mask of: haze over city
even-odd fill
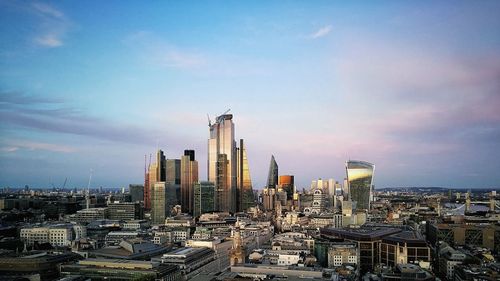
[[[98,1],[36,2],[0,1],[0,187],[44,187],[59,186],[68,178],[68,187],[85,187],[92,168],[92,186],[117,187],[144,182],[144,155],[154,154],[160,147],[168,158],[179,158],[185,149],[194,149],[199,163],[199,179],[206,179],[207,143],[209,136],[207,112],[212,120],[229,108],[235,125],[236,139],[245,139],[253,189],[265,187],[271,154],[275,156],[281,174],[294,174],[297,187],[308,187],[314,178],[333,178],[341,182],[345,176],[345,161],[351,159],[368,161],[376,165],[374,183],[377,188],[396,186],[434,186],[476,188],[498,188],[500,160],[500,32],[499,2],[433,2],[432,6],[427,2],[296,2],[225,2],[222,6],[209,2],[162,2],[154,3]]]

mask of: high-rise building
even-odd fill
[[[167,208],[168,212],[175,206],[181,204],[181,159],[166,159],[166,174],[167,190],[167,194],[172,195],[167,198]]]
[[[275,160],[274,155],[272,155],[270,162],[268,177],[267,183],[267,187],[270,188],[274,188],[277,186],[278,182],[278,165],[276,161]]]
[[[214,183],[206,181],[196,182],[194,184],[193,217],[197,217],[205,213],[213,212],[215,209],[215,187]]]
[[[184,155],[181,159],[181,177],[180,181],[181,189],[181,207],[182,211],[193,215],[194,201],[194,183],[198,181],[198,163],[195,159],[195,150],[185,150]]]
[[[370,163],[362,161],[350,161],[352,160],[346,162],[346,169],[347,181],[349,192],[349,197],[351,200],[356,202],[356,209],[370,210],[370,194],[372,190],[373,177],[374,173],[375,166]]]
[[[139,184],[130,184],[129,187],[129,192],[131,197],[131,201],[134,202],[139,202],[144,200],[144,186]]]
[[[250,207],[254,206],[254,197],[248,162],[246,150],[243,139],[240,139],[240,145],[237,149],[237,185],[237,200],[238,198],[237,207],[237,211],[245,211]]]
[[[287,200],[293,200],[294,188],[294,176],[292,175],[282,175],[278,177],[280,178],[279,179],[278,183],[282,190],[283,189],[287,194]]]
[[[153,224],[164,224],[167,213],[167,182],[157,182],[153,184],[151,191],[151,219]]]
[[[218,211],[224,211],[235,212],[237,208],[237,196],[236,192],[237,186],[236,144],[235,139],[234,124],[232,120],[232,114],[224,114],[217,117],[214,124],[209,124],[208,157],[208,165],[207,169],[208,175],[208,181],[215,183],[216,187],[216,206]]]
[[[147,174],[148,178],[147,183],[144,194],[145,208],[147,209],[151,209],[151,205],[152,189],[155,183],[160,182],[165,182],[166,178],[166,162],[165,157],[163,151],[159,149],[156,155],[156,162],[149,165]]]

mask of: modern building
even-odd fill
[[[274,188],[267,188],[267,187],[263,189],[261,194],[263,206],[265,211],[270,211],[274,210],[275,201],[276,193],[276,189]]]
[[[270,161],[270,163],[268,175],[267,184],[267,188],[276,188],[278,184],[278,173],[279,173],[277,161],[276,163],[275,159],[273,154]]]
[[[412,231],[404,231],[383,238],[380,244],[380,248],[379,252],[380,256],[379,262],[392,267],[399,265],[410,263],[414,264],[422,261],[429,262],[431,261],[431,251],[424,238],[418,232]]]
[[[283,189],[287,194],[287,200],[291,201],[293,200],[294,188],[294,176],[292,175],[280,175],[279,178],[278,184],[282,190]]]
[[[254,196],[248,161],[246,150],[243,139],[240,139],[240,145],[237,149],[237,190],[237,211],[245,211],[249,208],[255,206]]]
[[[175,250],[171,252],[165,254],[159,259],[154,259],[162,262],[163,264],[174,265],[178,267],[183,276],[185,276],[187,279],[199,273],[204,272],[217,273],[218,263],[216,259],[216,255],[214,250],[209,248],[192,248],[184,247]]]
[[[106,208],[90,208],[86,209],[83,209],[78,211],[75,215],[75,221],[76,221],[80,223],[89,223],[96,220],[102,219],[106,219],[108,216],[108,209]]]
[[[170,210],[177,205],[181,205],[181,159],[166,159],[166,176],[167,190],[167,194],[172,195],[167,197],[167,213],[170,214]]]
[[[500,250],[500,226],[492,224],[453,224],[431,223],[427,223],[427,238],[430,244],[435,247],[439,241],[443,241],[453,246],[462,246],[466,245],[482,247],[499,252]]]
[[[172,194],[167,195],[167,182],[155,182],[152,187],[151,192],[151,219],[153,224],[164,224],[165,219],[167,215],[167,196]]]
[[[158,262],[131,260],[112,259],[91,258],[83,260],[75,264],[61,265],[61,275],[69,277],[74,276],[83,276],[92,280],[154,280],[177,281],[183,280],[181,274],[176,266],[162,264]]]
[[[194,183],[198,181],[198,163],[195,159],[195,150],[185,150],[184,155],[181,159],[181,178],[180,182],[181,188],[180,187],[181,199],[181,210],[186,213],[193,214],[194,206]]]
[[[144,201],[144,185],[136,184],[130,184],[129,187],[129,192],[131,196],[131,201],[134,202],[139,202]]]
[[[145,187],[144,198],[145,206],[146,210],[152,208],[151,204],[152,190],[155,183],[160,182],[166,182],[166,159],[163,151],[158,149],[156,156],[156,162],[149,165],[147,174],[148,176],[148,187]]]
[[[194,183],[194,196],[193,217],[197,217],[205,213],[213,212],[215,209],[215,187],[214,183],[206,181],[203,181]]]
[[[351,200],[356,202],[356,208],[363,210],[370,210],[370,195],[372,191],[373,179],[374,172],[375,166],[370,163],[362,161],[356,161],[350,160],[346,162],[346,169],[347,181],[349,192],[349,197]]]
[[[112,220],[124,220],[129,221],[127,220],[143,219],[143,210],[141,207],[140,203],[134,203],[124,202],[122,203],[112,203],[108,204],[108,218]]]
[[[208,181],[215,183],[216,187],[216,207],[218,211],[235,212],[237,208],[237,178],[236,149],[234,125],[232,120],[233,114],[224,114],[217,117],[214,124],[209,123],[208,158],[208,165],[207,169],[208,175]]]
[[[359,263],[362,274],[374,269],[375,265],[379,263],[379,250],[380,244],[383,238],[402,231],[402,229],[389,227],[375,226],[360,226],[362,227],[348,228],[347,227],[341,228],[326,228],[320,229],[321,235],[326,238],[335,239],[342,238],[342,239],[356,243],[359,250]]]
[[[0,279],[5,280],[56,280],[59,276],[59,264],[70,263],[82,259],[82,257],[78,254],[70,252],[61,253],[41,252],[36,252],[30,252],[19,255],[8,255],[3,254],[0,258]]]

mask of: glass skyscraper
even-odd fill
[[[209,125],[208,156],[208,181],[212,182],[216,184],[216,196],[217,200],[216,205],[218,211],[236,212],[236,192],[237,180],[236,175],[237,171],[236,160],[236,149],[234,125],[232,118],[233,114],[225,114],[217,117],[215,123]]]
[[[215,196],[214,191],[215,193],[215,185],[211,182],[204,181],[200,182],[194,182],[194,193],[193,212],[193,216],[196,217],[200,216],[202,214],[212,212],[215,210],[215,201],[214,203]]]
[[[278,184],[278,165],[275,159],[273,154],[270,161],[269,171],[268,174],[267,187],[270,188],[275,188]]]
[[[246,211],[250,207],[254,206],[254,198],[248,162],[246,150],[243,139],[240,139],[240,145],[237,149],[237,167],[238,173],[237,177],[238,181],[238,187],[237,192],[238,196],[238,211]]]
[[[180,181],[181,189],[181,205],[182,211],[191,214],[193,213],[193,200],[194,196],[193,189],[193,184],[198,181],[198,163],[195,159],[195,150],[185,150],[180,162],[181,162],[181,177]]]
[[[356,209],[370,210],[370,194],[372,190],[373,177],[375,168],[374,164],[362,161],[355,161],[351,160],[346,162],[346,169],[347,181],[349,192],[349,196],[351,200],[356,202]]]

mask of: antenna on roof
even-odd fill
[[[208,113],[207,114],[208,124],[209,128],[211,125],[211,120]]]

